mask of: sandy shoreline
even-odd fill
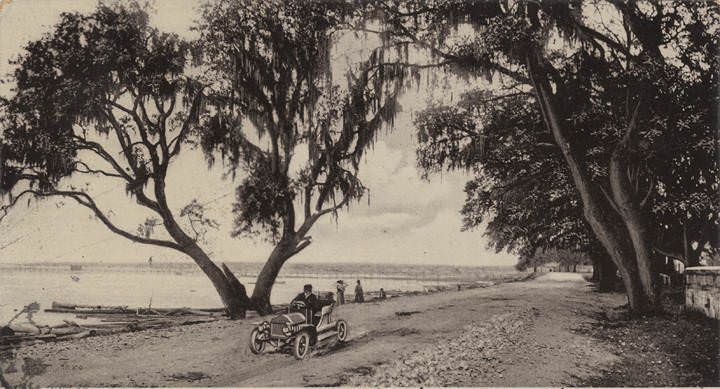
[[[222,308],[131,308],[127,306],[92,306],[53,302],[50,308],[41,310],[46,320],[48,312],[56,314],[52,317],[53,325],[45,323],[41,320],[30,322],[22,320],[26,314],[18,313],[21,319],[6,327],[0,326],[0,330],[4,335],[0,336],[0,352],[12,348],[21,348],[41,343],[71,341],[87,337],[108,335],[152,329],[160,329],[228,319]],[[519,273],[498,278],[493,281],[468,281],[451,284],[424,286],[424,290],[386,290],[386,299],[435,293],[445,291],[481,288],[496,285],[501,283],[522,281],[535,277],[533,273],[525,274]],[[379,299],[379,289],[365,292],[365,302],[372,302]],[[273,306],[275,312],[281,312],[287,309],[287,304],[278,304]],[[258,314],[248,310],[246,319],[257,320]],[[354,295],[350,293],[346,295],[347,304],[354,304]]]
[[[25,378],[40,386],[290,386],[381,385],[561,386],[593,382],[622,364],[630,355],[584,329],[602,322],[598,316],[623,304],[624,296],[617,294],[597,294],[576,274],[553,274],[533,281],[503,284],[486,288],[402,297],[382,302],[346,305],[337,309],[338,315],[350,322],[350,341],[342,347],[330,346],[319,350],[306,361],[296,361],[289,355],[272,352],[257,356],[249,352],[246,342],[254,320],[217,322],[83,339],[76,341],[35,345],[17,350],[6,377],[12,383],[21,383]],[[676,375],[678,361],[668,360],[667,365],[654,363],[664,381],[646,381],[662,385],[708,385],[706,373]],[[432,376],[412,375],[420,369],[430,369]],[[23,361],[32,365],[30,369],[22,369]],[[619,383],[633,378],[620,376]],[[396,315],[412,311],[411,315]]]

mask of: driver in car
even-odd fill
[[[322,305],[315,295],[312,292],[312,284],[306,284],[303,288],[303,292],[297,295],[291,302],[291,304],[295,302],[300,302],[304,303],[305,307],[311,311],[310,315],[315,319],[314,316],[321,311]]]

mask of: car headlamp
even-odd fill
[[[266,321],[265,321],[260,324],[259,329],[262,332],[266,331],[270,329],[270,323]]]
[[[289,336],[292,332],[292,330],[289,324],[285,324],[287,325],[283,326],[282,330],[284,335]]]

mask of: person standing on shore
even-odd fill
[[[344,294],[346,286],[343,281],[344,280],[338,280],[337,283],[336,287],[337,291],[337,301],[338,305],[342,305],[346,303],[345,302]]]
[[[355,289],[355,301],[356,303],[360,303],[364,302],[364,294],[363,289],[361,285],[360,280],[357,280],[357,283]]]

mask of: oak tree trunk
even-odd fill
[[[626,227],[619,216],[597,192],[592,187],[576,185],[584,199],[584,214],[595,235],[605,248],[621,275],[628,299],[630,310],[636,313],[644,313],[651,309],[652,305],[643,287],[640,279],[633,245]]]
[[[278,275],[282,267],[287,260],[295,254],[296,242],[294,238],[283,238],[273,250],[258,276],[252,295],[250,299],[252,307],[261,315],[269,314],[273,312],[270,300],[272,289]]]
[[[593,260],[593,265],[592,263],[593,268],[592,273],[590,280],[590,281],[595,282],[599,282],[600,278],[600,264],[597,262]]]
[[[638,274],[643,289],[647,297],[650,308],[654,308],[657,302],[657,296],[656,267],[654,261],[652,244],[653,240],[652,231],[649,225],[646,214],[642,207],[641,201],[633,190],[632,185],[627,173],[629,166],[627,159],[630,137],[625,137],[613,152],[610,162],[609,176],[612,193],[616,208],[624,222],[633,245]]]
[[[233,319],[244,318],[247,307],[247,296],[238,295],[238,289],[233,287],[231,281],[219,267],[213,262],[196,241],[186,234],[176,221],[169,208],[165,194],[165,184],[164,180],[159,179],[155,181],[155,195],[158,203],[159,213],[162,217],[164,226],[169,234],[181,247],[182,252],[191,257],[209,279],[215,288],[227,310],[229,316]]]
[[[195,242],[187,243],[185,253],[191,257],[209,279],[215,288],[228,312],[228,315],[233,319],[244,318],[246,313],[247,305],[245,301],[248,297],[240,294],[240,290],[233,286],[230,280],[226,275],[207,255]]]
[[[608,200],[599,193],[588,174],[582,157],[572,145],[571,136],[563,112],[563,106],[552,91],[546,72],[537,53],[530,49],[525,60],[546,127],[550,130],[565,159],[575,186],[579,193],[583,204],[584,215],[596,236],[605,248],[621,273],[626,290],[630,310],[636,313],[643,313],[653,308],[654,296],[648,295],[648,290],[644,288],[642,280],[648,277],[648,269],[645,263],[639,264],[636,258],[634,243],[641,243],[644,236],[641,231],[636,230],[631,234],[621,216],[611,206]],[[639,245],[641,250],[646,246]]]
[[[611,259],[606,255],[602,255],[598,260],[598,280],[597,278],[598,286],[598,290],[601,292],[608,292],[616,290],[616,286],[619,280],[617,276],[617,267]]]

